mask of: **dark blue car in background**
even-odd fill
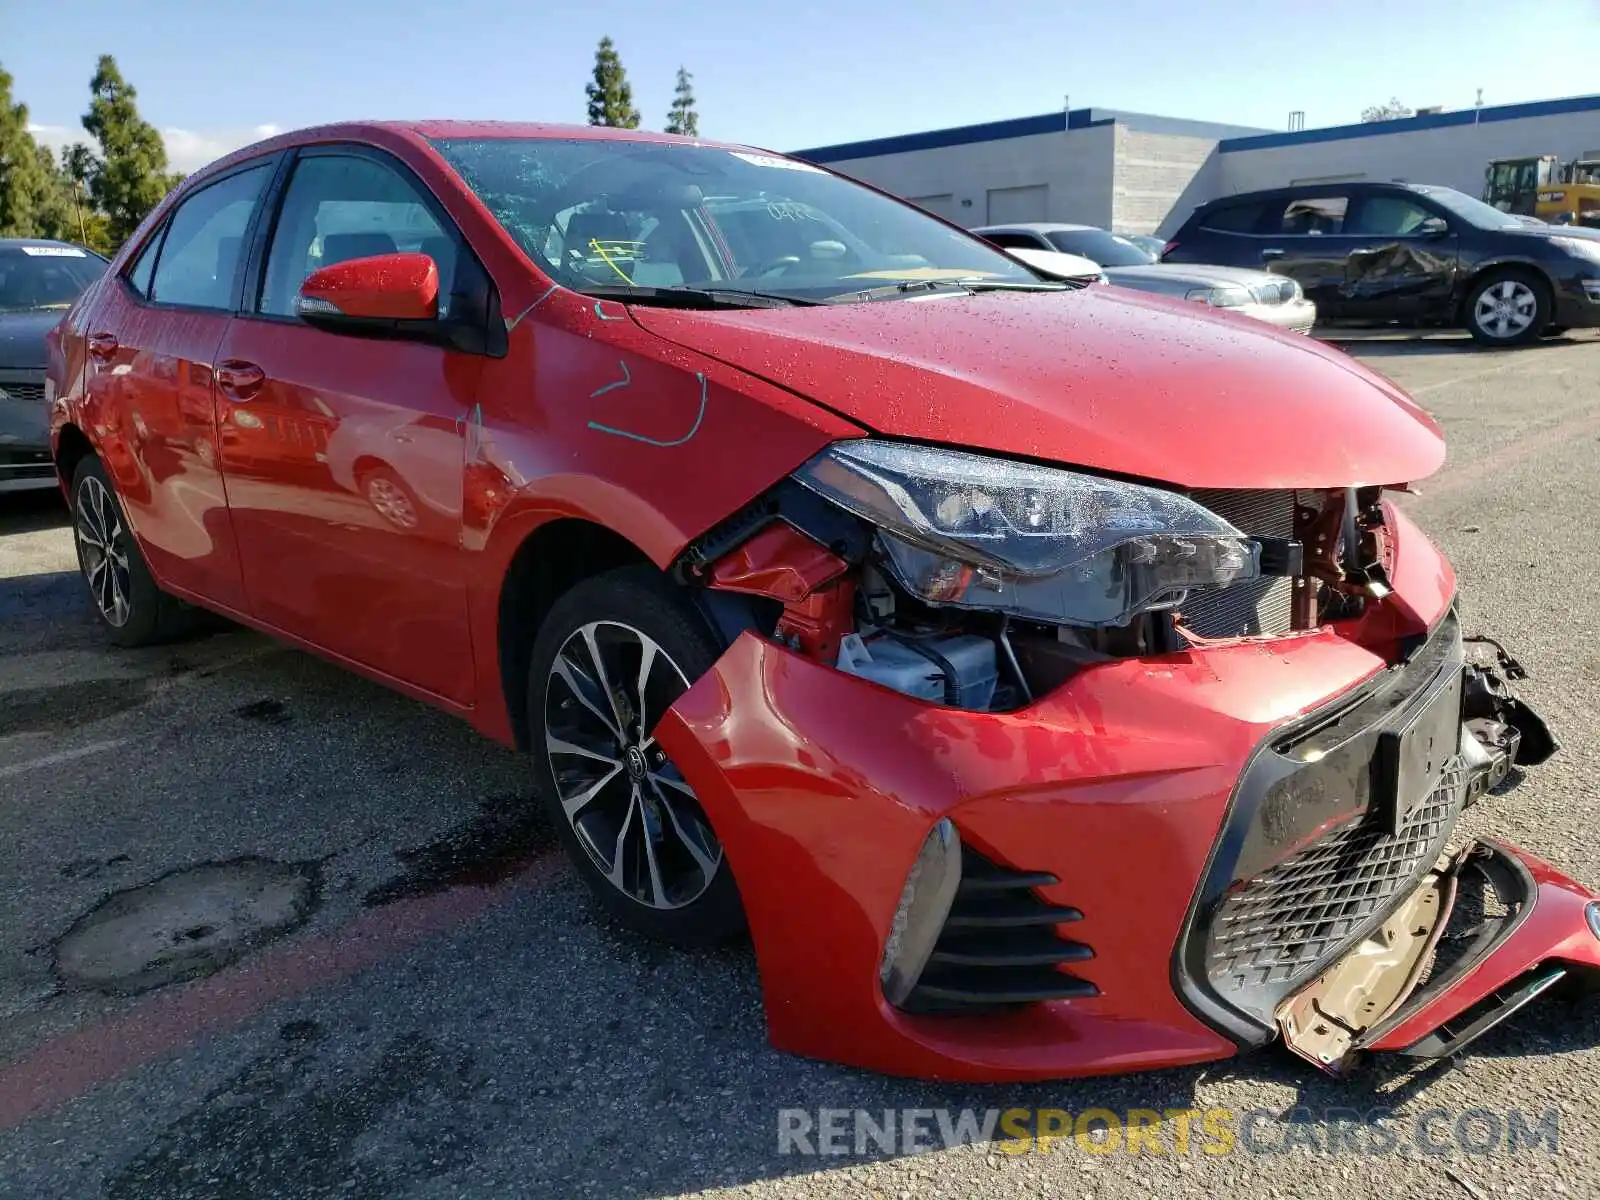
[[[79,294],[106,270],[108,261],[82,246],[40,239],[0,239],[0,492],[57,486],[49,446],[46,376],[46,335]]]
[[[1529,223],[1451,188],[1401,183],[1344,182],[1241,193],[1200,205],[1166,245],[1162,261],[1264,268],[1296,279],[1323,319],[1376,321],[1466,328],[1480,343],[1507,347],[1573,328],[1600,326],[1600,230]]]

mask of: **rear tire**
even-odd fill
[[[1463,310],[1464,322],[1469,333],[1480,344],[1499,347],[1523,345],[1535,341],[1550,322],[1551,304],[1549,287],[1542,281],[1524,270],[1492,270],[1476,283],[1466,298]]]
[[[160,590],[148,568],[100,458],[90,452],[81,459],[74,473],[71,491],[74,539],[81,571],[90,592],[91,604],[114,645],[130,648],[160,643],[187,634],[195,625],[196,611]]]
[[[537,792],[574,865],[601,906],[618,924],[641,934],[685,946],[723,942],[745,930],[745,918],[731,868],[698,798],[650,733],[666,709],[716,662],[724,647],[704,617],[681,592],[652,567],[624,567],[583,581],[556,600],[535,639],[528,678],[528,730]]]

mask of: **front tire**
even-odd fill
[[[194,612],[160,590],[145,562],[101,460],[93,453],[85,455],[74,471],[71,491],[74,538],[80,569],[88,587],[92,605],[114,644],[129,648],[161,643],[190,631]]]
[[[1473,287],[1465,302],[1464,313],[1466,327],[1474,339],[1484,345],[1503,347],[1527,344],[1537,339],[1551,320],[1551,303],[1549,289],[1539,280],[1522,271],[1496,271],[1488,274]]]
[[[720,943],[746,927],[737,888],[721,845],[693,790],[651,735],[663,712],[714,664],[723,649],[708,623],[683,595],[651,567],[628,567],[605,573],[575,586],[556,601],[538,634],[531,654],[527,710],[536,789],[575,867],[606,912],[624,928],[683,945]]]

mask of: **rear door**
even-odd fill
[[[251,162],[187,194],[129,263],[123,274],[101,287],[85,326],[89,353],[83,410],[150,567],[164,585],[239,612],[245,608],[240,561],[217,460],[213,398],[214,364],[235,307],[242,273],[242,250],[278,160],[276,156]]]
[[[432,254],[440,269],[442,309],[447,306],[456,265],[468,251],[458,230],[414,173],[390,155],[359,146],[324,146],[301,151],[274,203],[276,214],[241,311],[218,354],[224,381],[217,394],[220,454],[251,612],[288,633],[434,695],[470,703],[473,687],[461,534],[466,422],[480,375],[481,357],[428,341],[373,337],[314,328],[293,315],[302,280],[320,266],[399,250]]]
[[[1271,205],[1262,199],[1242,197],[1212,205],[1193,215],[1163,249],[1161,259],[1170,262],[1235,266],[1262,269],[1261,249],[1263,244],[1257,229]]]
[[[1291,195],[1276,202],[1264,216],[1257,240],[1258,261],[1249,265],[1295,278],[1323,316],[1337,316],[1346,308],[1344,292],[1345,260],[1353,245],[1344,228],[1350,205],[1349,194],[1320,192]]]

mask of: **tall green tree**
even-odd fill
[[[41,235],[40,223],[56,196],[56,180],[53,165],[46,169],[37,143],[28,130],[28,110],[26,105],[14,101],[12,93],[13,78],[0,67],[0,237],[29,237]]]
[[[699,135],[698,120],[692,86],[692,75],[681,65],[678,70],[673,102],[669,110],[666,132],[693,137]]]
[[[592,81],[585,86],[588,103],[588,125],[638,129],[641,115],[633,105],[631,87],[627,81],[625,72],[612,40],[607,36],[600,40],[595,56]]]
[[[40,175],[49,182],[45,194],[35,211],[35,224],[36,236],[66,241],[81,241],[86,235],[86,224],[80,219],[74,203],[73,182],[65,171],[58,166],[55,156],[50,147],[40,144],[36,148]]]
[[[88,169],[88,188],[96,208],[105,215],[112,244],[119,247],[176,182],[176,178],[168,174],[166,153],[160,133],[138,115],[135,89],[123,79],[112,55],[101,55],[90,84],[91,104],[81,123],[99,145],[99,158]],[[83,167],[81,162],[68,167],[71,171]]]

